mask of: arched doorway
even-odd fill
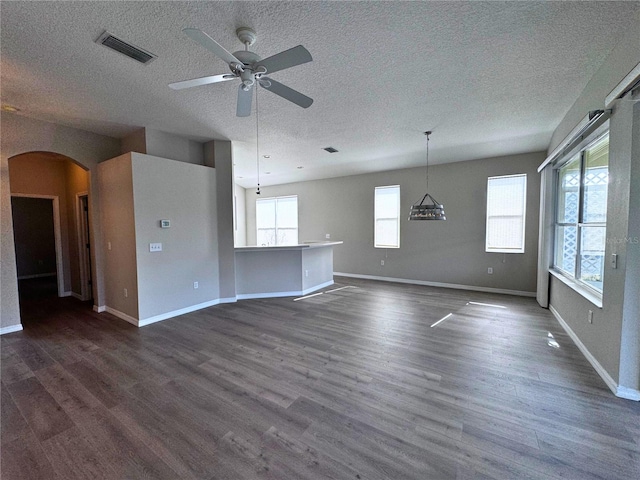
[[[89,231],[89,199],[90,191],[89,172],[70,157],[53,152],[35,151],[9,157],[9,175],[18,283],[20,298],[53,295],[60,297],[72,296],[84,301],[92,299],[91,276],[91,243]]]

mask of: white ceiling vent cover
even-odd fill
[[[126,42],[120,39],[106,31],[104,31],[95,42],[116,51],[145,65],[153,61],[157,56],[150,53],[136,46]]]

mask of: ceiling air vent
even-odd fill
[[[334,153],[338,152],[338,150],[332,147],[324,147],[326,148],[322,148],[326,151],[330,153]]]
[[[95,42],[116,51],[145,65],[154,60],[156,56],[142,49],[124,41],[105,31],[100,36]]]

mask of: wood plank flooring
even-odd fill
[[[293,302],[292,298],[252,300],[213,307],[139,329],[71,298],[24,299],[22,307],[25,330],[1,337],[1,479],[305,479],[640,479],[640,403],[615,398],[550,314],[532,299],[335,277],[337,283],[318,296]],[[430,326],[450,313],[454,314],[434,328]]]

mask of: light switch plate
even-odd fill
[[[612,269],[617,269],[617,259],[618,255],[616,254],[612,254],[611,257],[611,265]]]
[[[162,243],[150,243],[149,246],[149,251],[152,252],[158,252],[162,251]]]

